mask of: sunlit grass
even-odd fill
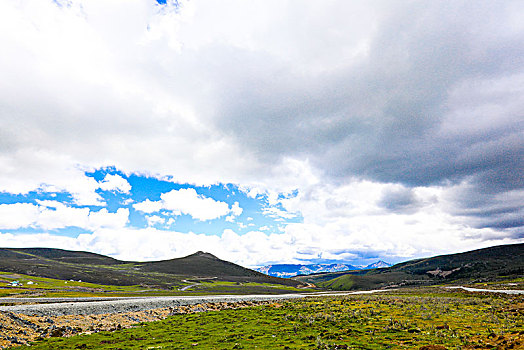
[[[403,292],[390,295],[360,295],[340,297],[311,298],[306,300],[282,302],[268,306],[173,316],[162,321],[139,325],[134,328],[119,331],[77,336],[66,339],[51,339],[34,345],[33,349],[186,349],[190,348],[213,349],[380,349],[412,349],[427,345],[442,345],[449,349],[482,348],[519,348],[524,338],[524,316],[521,307],[524,300],[521,296],[509,297],[503,296],[479,297],[457,292],[439,295],[438,290],[434,290],[432,295],[427,295],[422,291]]]
[[[300,289],[283,285],[250,282],[246,283],[229,282],[225,281],[199,282],[199,280],[183,282],[173,287],[169,290],[137,285],[123,286],[106,285],[75,281],[70,280],[66,281],[56,279],[30,276],[26,275],[0,272],[0,280],[5,281],[0,287],[0,297],[20,296],[59,297],[107,297],[116,296],[121,297],[144,296],[172,296],[195,295],[226,294],[274,293],[283,293],[302,292],[313,291],[310,289]],[[10,287],[7,283],[12,281],[19,281],[22,286],[18,287]],[[197,285],[185,291],[179,291],[182,287],[197,284]],[[32,281],[32,285],[27,283]]]

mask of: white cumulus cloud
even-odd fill
[[[161,194],[161,201],[151,201],[147,199],[144,201],[133,205],[134,209],[147,213],[157,212],[163,209],[171,211],[173,215],[189,215],[201,221],[205,221],[219,218],[231,214],[226,218],[229,222],[236,216],[240,215],[243,210],[236,201],[230,208],[228,204],[221,201],[217,201],[212,198],[198,194],[195,189],[191,188],[175,190]]]
[[[99,188],[106,191],[115,191],[125,193],[129,193],[131,189],[129,182],[121,176],[117,174],[111,175],[113,174],[107,174],[103,180],[99,184]]]
[[[13,204],[0,204],[0,229],[16,229],[31,226],[37,219],[40,213],[39,208],[33,204],[27,203],[17,203]]]
[[[202,221],[214,219],[227,215],[231,211],[228,204],[224,202],[214,200],[214,199],[200,195],[192,187],[187,189],[174,190],[162,194],[161,197],[164,209],[172,211],[176,214],[186,214],[191,216],[194,218]]]
[[[27,203],[0,204],[0,229],[18,229],[30,227],[45,230],[51,230],[60,229],[68,227],[78,227],[90,230],[95,230],[102,227],[111,228],[120,228],[126,226],[128,220],[129,212],[128,208],[119,208],[114,214],[103,208],[97,211],[92,211],[88,208],[81,208],[68,206],[60,202],[54,201],[38,201],[38,205]]]

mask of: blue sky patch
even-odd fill
[[[25,203],[33,205],[34,212],[39,212],[33,222],[27,222],[25,226],[14,228],[3,228],[2,232],[19,233],[31,233],[46,232],[54,234],[75,237],[82,233],[91,233],[97,225],[96,214],[128,214],[126,227],[140,229],[151,227],[161,230],[212,235],[221,235],[227,228],[241,235],[251,231],[261,231],[267,233],[280,233],[285,225],[302,221],[302,216],[288,212],[278,203],[270,206],[267,195],[257,195],[254,199],[234,184],[217,184],[210,186],[196,186],[188,184],[181,184],[144,175],[134,174],[128,175],[114,168],[105,168],[90,172],[84,174],[94,179],[99,184],[104,184],[108,178],[113,176],[126,186],[122,189],[117,187],[108,189],[102,186],[94,191],[101,197],[101,205],[76,205],[72,194],[65,192],[32,191],[24,195],[18,194],[0,193],[0,203],[5,204]],[[82,212],[81,209],[88,209],[90,217],[86,219],[84,226],[53,227],[52,223],[40,224],[41,218],[51,216],[60,210],[77,209],[74,213],[87,215],[87,211]],[[203,213],[200,208],[184,208],[187,203],[190,207],[192,203],[177,202],[174,211],[171,203],[166,200],[166,194],[176,194],[182,193],[189,194],[189,200],[204,204],[213,213]],[[159,206],[158,210],[146,211],[138,209],[145,202]],[[198,214],[191,212],[196,209]],[[282,195],[280,199],[287,198]],[[59,204],[63,206],[55,208]]]

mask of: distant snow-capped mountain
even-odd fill
[[[365,266],[356,266],[349,264],[340,263],[334,264],[277,264],[264,266],[256,269],[255,270],[271,276],[286,278],[293,277],[297,275],[306,275],[324,272],[336,272],[350,270],[368,269],[392,266],[384,261],[378,261],[378,262]]]
[[[255,269],[255,270],[271,276],[286,278],[293,277],[300,274],[305,275],[323,272],[336,272],[340,271],[349,270],[360,269],[357,267],[352,265],[346,264],[309,264],[305,265],[301,264],[276,264],[274,265],[269,265],[265,266]]]
[[[392,264],[390,264],[381,260],[366,266],[365,269],[368,269],[383,268],[392,266]]]

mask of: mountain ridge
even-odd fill
[[[524,243],[494,246],[460,253],[441,255],[426,258],[416,259],[396,264],[391,267],[369,270],[338,272],[295,277],[294,279],[307,283],[312,283],[321,287],[336,290],[358,290],[388,288],[408,286],[424,286],[438,284],[465,283],[479,283],[514,278],[522,278],[524,274]]]
[[[359,270],[379,268],[392,266],[392,265],[381,260],[366,266],[359,266],[346,263],[320,264],[276,264],[268,265],[253,269],[266,275],[284,278],[289,278],[301,275],[307,275],[325,272],[336,272],[354,270]]]
[[[179,284],[182,279],[216,278],[217,280],[241,283],[248,282],[279,284],[289,286],[302,286],[301,282],[264,275],[264,274],[218,258],[211,254],[200,251],[185,257],[151,262],[127,261],[122,261],[96,253],[49,248],[0,248],[0,271],[27,275],[65,280],[81,280],[87,282],[109,285],[139,285],[150,286],[167,289]]]

